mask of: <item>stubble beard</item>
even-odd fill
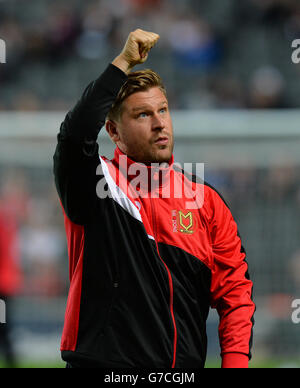
[[[174,145],[173,146],[173,142],[170,146],[158,146],[156,150],[151,150],[148,155],[141,156],[140,161],[141,159],[140,163],[144,163],[144,164],[148,165],[152,163],[158,164],[164,163],[168,163],[172,157]],[[164,151],[166,152],[161,152]]]

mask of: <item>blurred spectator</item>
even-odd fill
[[[11,298],[19,291],[21,278],[19,263],[18,235],[18,229],[14,218],[0,213],[0,299],[6,302],[6,323],[0,325],[0,353],[2,353],[8,367],[14,367],[16,364],[16,360],[12,340],[10,334],[12,322],[11,311]]]
[[[221,59],[221,46],[211,27],[207,22],[198,16],[191,15],[187,17],[178,15],[175,19],[170,27],[169,35],[168,36],[170,45],[174,53],[174,59],[180,71],[185,72],[194,70],[195,71],[211,70],[213,68],[218,65]]]
[[[296,199],[297,191],[297,185],[298,181],[297,179],[296,170],[294,166],[281,166],[279,167],[274,167],[269,169],[265,180],[265,184],[263,190],[262,188],[262,193],[264,193],[266,199],[274,201],[280,201],[284,202],[291,198]]]
[[[102,58],[107,55],[107,46],[109,43],[109,36],[113,23],[113,16],[108,8],[100,3],[95,3],[88,4],[82,15],[82,31],[76,43],[76,50],[79,56],[88,59],[97,59]]]
[[[29,91],[24,90],[17,95],[16,95],[11,104],[12,110],[17,111],[38,111],[40,108],[40,102],[36,95],[30,91]]]
[[[8,367],[14,367],[16,364],[16,358],[14,350],[14,345],[10,334],[13,321],[11,313],[11,307],[12,299],[21,291],[22,283],[22,275],[20,251],[19,238],[19,232],[20,222],[24,217],[26,209],[26,203],[22,176],[12,175],[10,172],[1,183],[0,208],[0,299],[4,300],[6,304],[6,324],[0,326],[0,349],[3,353]]]
[[[262,22],[267,23],[279,24],[287,20],[296,4],[295,0],[251,0],[254,5],[260,10]]]
[[[7,83],[11,82],[13,85],[16,81],[16,75],[19,73],[20,69],[19,67],[23,60],[26,48],[26,41],[21,26],[12,18],[9,17],[0,24],[0,38],[4,40],[6,44],[6,49],[7,53],[6,56],[10,66],[2,65],[0,70],[0,88],[2,83]]]
[[[291,11],[288,19],[285,24],[285,30],[288,40],[289,38],[292,42],[295,39],[299,39],[300,33],[300,6],[299,2],[297,2],[294,7],[292,13]]]
[[[296,299],[300,299],[300,250],[299,248],[292,256],[288,265],[289,273],[292,280],[292,290],[293,298]]]
[[[262,67],[257,70],[250,81],[249,92],[249,107],[255,109],[278,109],[286,107],[284,96],[285,86],[285,82],[283,77],[279,71],[273,67],[269,66],[267,67]]]
[[[62,3],[56,3],[52,6],[50,5],[45,26],[45,41],[47,45],[49,59],[52,59],[52,62],[58,65],[62,58],[71,55],[74,48],[74,45],[80,31],[80,23],[73,9]]]
[[[126,1],[134,7],[137,12],[144,12],[151,11],[154,9],[156,9],[157,10],[162,3],[164,1],[160,0],[124,0]]]
[[[245,95],[244,88],[240,80],[236,77],[228,75],[227,77],[215,77],[211,82],[211,88],[216,98],[215,106],[213,107],[223,109],[243,109],[246,105],[246,100]]]
[[[29,204],[29,214],[27,221],[22,230],[22,248],[24,264],[26,269],[26,281],[22,292],[26,295],[34,296],[35,295],[48,298],[63,295],[66,285],[63,271],[61,269],[60,261],[64,253],[64,240],[60,230],[54,223],[52,218],[54,214],[53,203],[49,197],[44,195],[46,197],[32,197]]]

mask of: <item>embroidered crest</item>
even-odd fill
[[[173,232],[179,232],[190,235],[194,233],[195,223],[194,216],[192,212],[190,211],[184,211],[180,210],[180,211],[173,210],[172,213],[172,220]]]

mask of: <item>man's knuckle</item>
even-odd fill
[[[134,32],[133,30],[130,34],[130,37],[136,37],[138,35],[138,31],[136,29]]]

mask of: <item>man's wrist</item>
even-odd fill
[[[131,64],[129,64],[127,60],[121,55],[117,56],[112,63],[113,65],[117,67],[127,75],[130,73],[133,67]]]

